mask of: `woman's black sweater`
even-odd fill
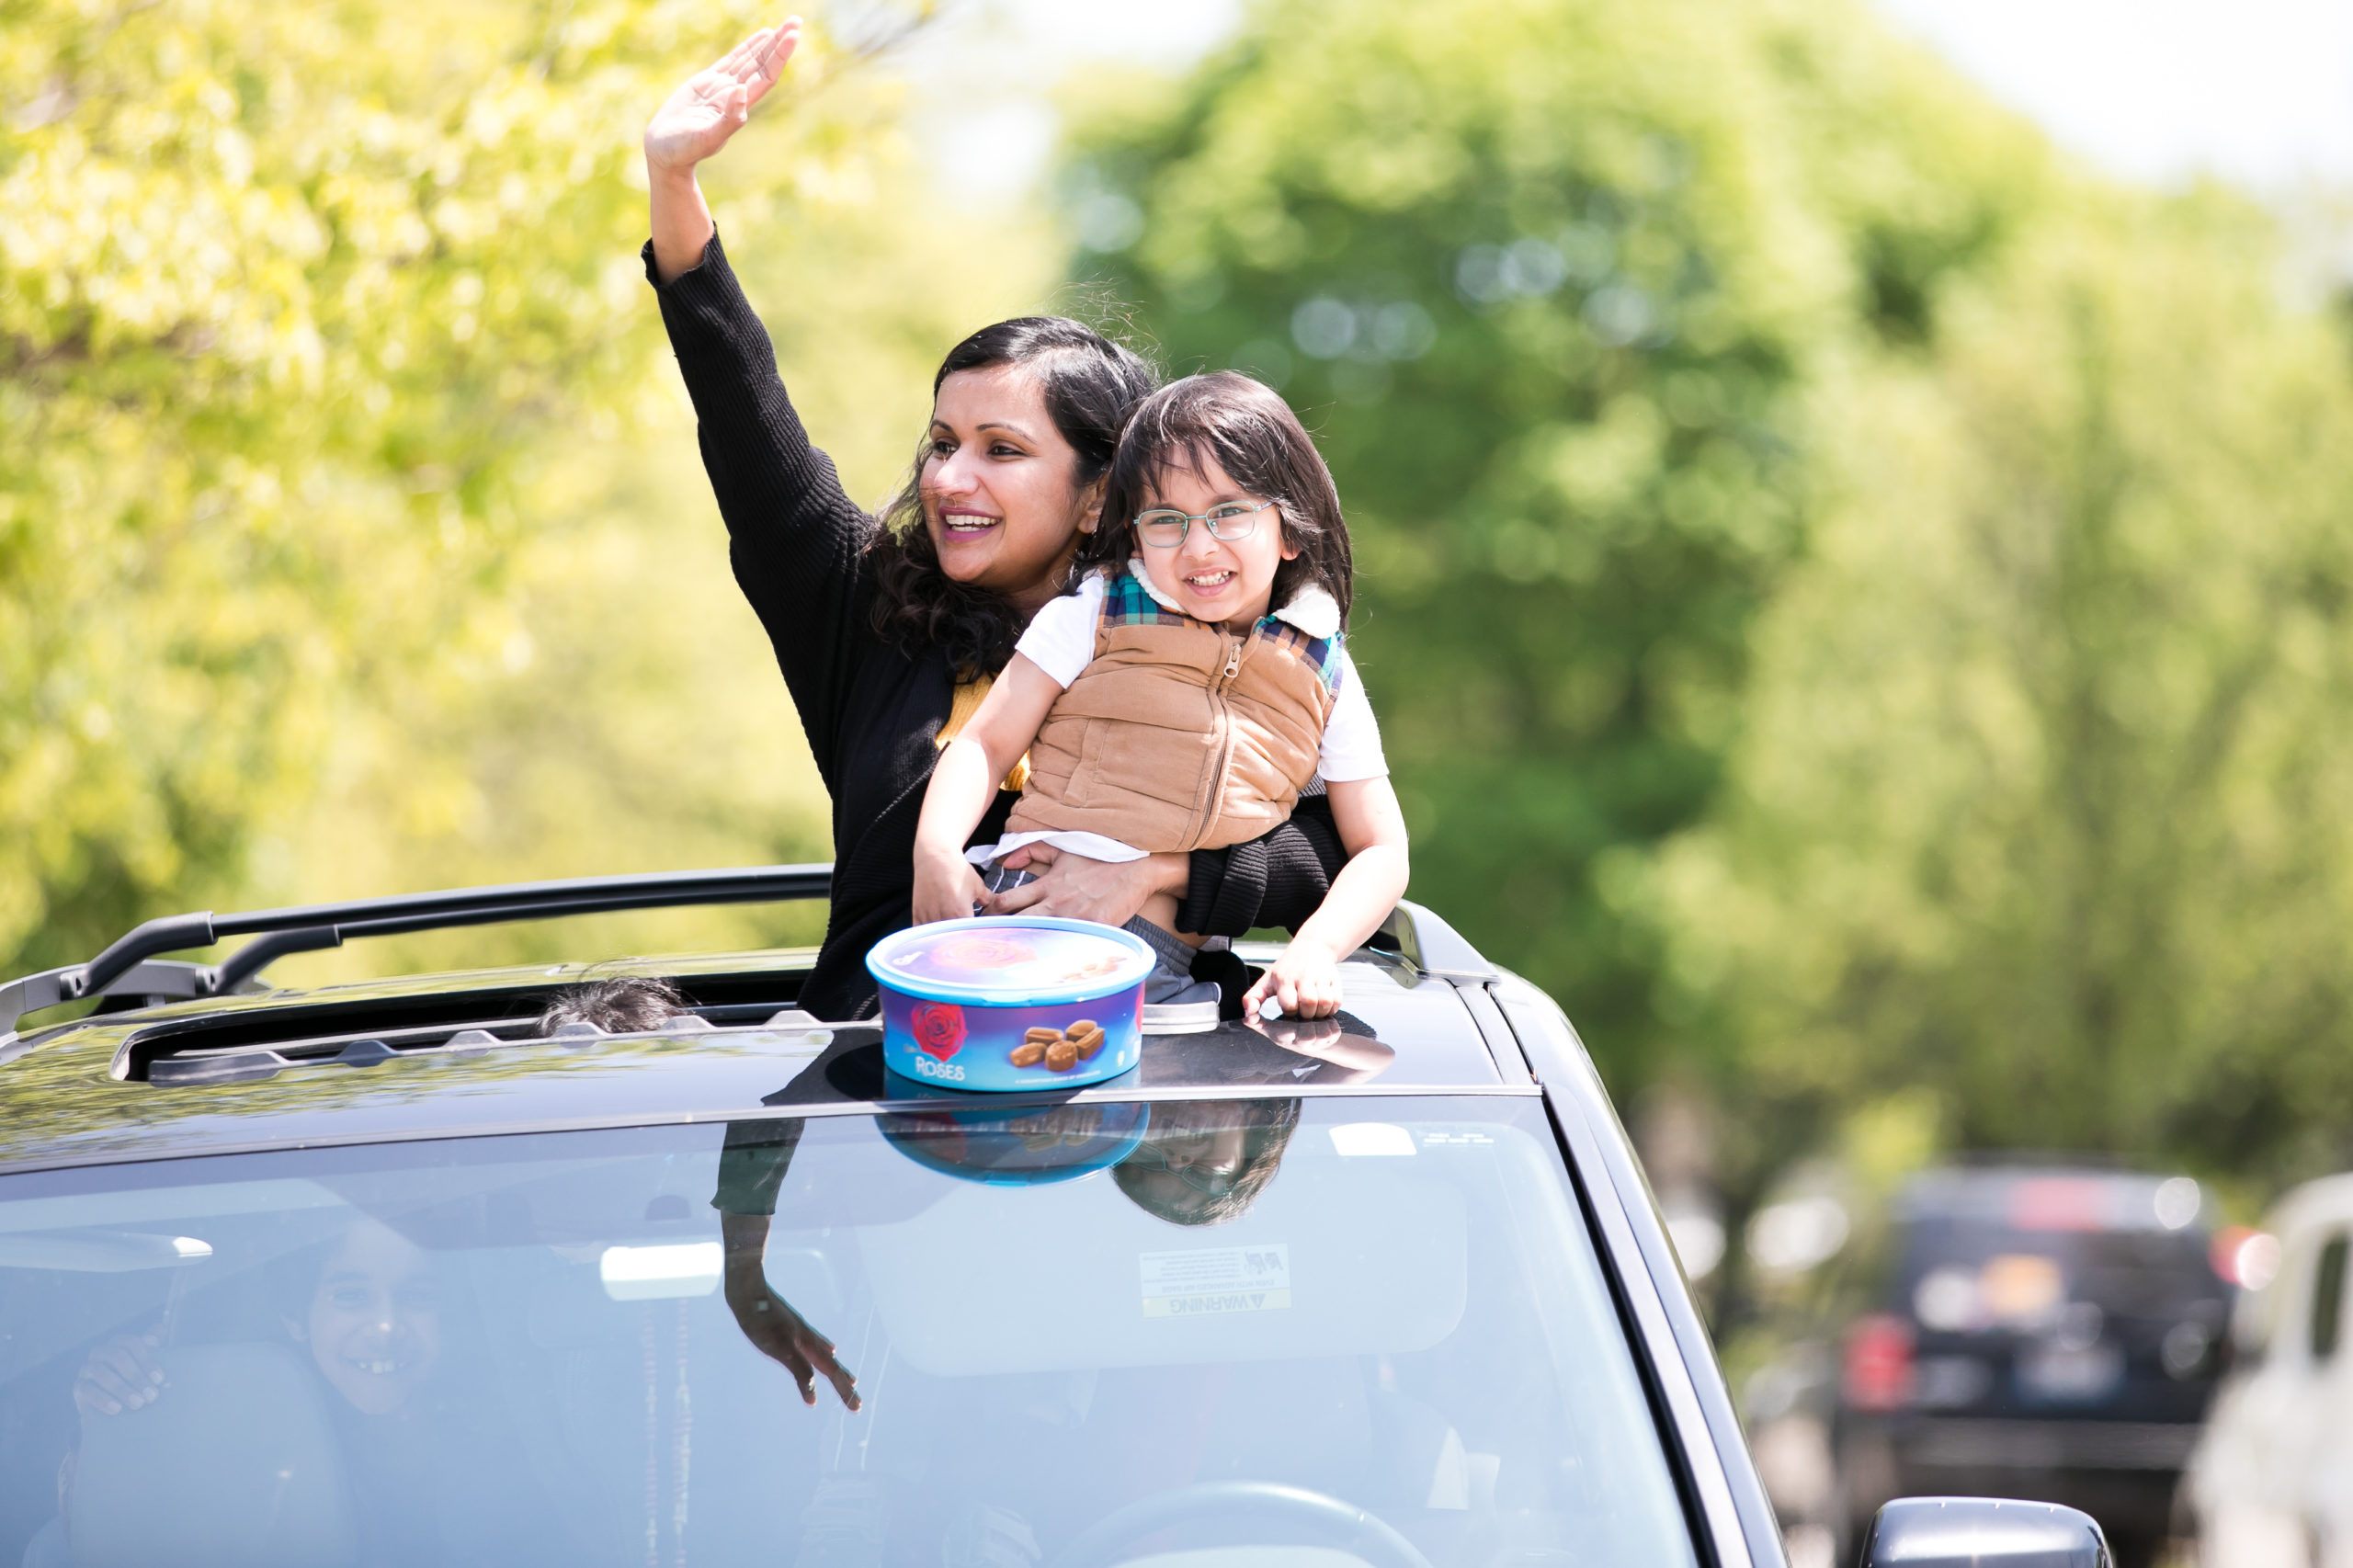
[[[769,636],[833,806],[834,872],[827,936],[800,1004],[821,1017],[851,1018],[870,1011],[877,993],[862,960],[874,942],[911,923],[914,835],[937,753],[935,737],[949,713],[954,674],[938,647],[907,648],[875,629],[872,544],[880,524],[847,496],[828,457],[811,444],[777,371],[772,347],[713,237],[697,267],[663,286],[647,244],[643,259],[699,424],[699,446],[730,539],[733,574]],[[1260,839],[1225,850],[1195,852],[1180,928],[1237,937],[1253,926],[1296,926],[1319,905],[1345,857],[1323,801],[1303,800],[1292,821]],[[1001,794],[974,841],[994,840],[1014,797]]]

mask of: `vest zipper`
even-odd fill
[[[1246,638],[1236,638],[1230,648],[1222,675],[1211,684],[1208,694],[1211,702],[1213,721],[1221,722],[1222,739],[1208,781],[1208,790],[1189,840],[1197,844],[1204,838],[1214,823],[1222,800],[1222,786],[1233,753],[1233,738],[1230,723],[1222,722],[1227,716],[1224,696],[1225,686],[1236,677]]]

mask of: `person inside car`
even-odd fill
[[[315,1375],[349,1483],[364,1563],[390,1568],[417,1562],[492,1563],[528,1560],[561,1533],[558,1513],[511,1460],[522,1439],[485,1423],[485,1406],[464,1400],[440,1271],[432,1255],[383,1221],[356,1213],[328,1243],[292,1255],[269,1270],[287,1335]],[[174,1396],[157,1356],[166,1336],[153,1332],[102,1344],[85,1362],[72,1392],[85,1419],[108,1419]]]
[[[983,328],[949,351],[935,378],[933,415],[909,483],[879,517],[849,499],[829,459],[811,443],[779,378],[769,340],[730,269],[694,170],[723,147],[777,81],[801,37],[798,17],[759,31],[674,92],[645,129],[652,227],[644,262],[699,424],[699,439],[741,587],[767,631],[832,801],[835,862],[827,937],[800,1004],[818,1017],[849,1019],[872,1012],[877,990],[862,961],[875,941],[910,924],[915,824],[934,759],[992,688],[1028,619],[1062,591],[1082,526],[1095,516],[1120,425],[1157,379],[1141,358],[1074,320],[1027,316]],[[1096,862],[1040,845],[1016,859],[1042,879],[991,898],[992,913],[1024,911],[1121,924],[1156,894],[1177,901],[1182,929],[1235,937],[1256,926],[1295,926],[1317,908],[1345,858],[1328,818],[1312,808],[1255,838],[1251,847]],[[992,838],[1015,796],[1002,791],[987,814]]]
[[[933,771],[915,839],[914,917],[924,923],[971,915],[986,891],[974,869],[1040,842],[1105,861],[1233,845],[1287,818],[1302,793],[1322,786],[1350,858],[1324,901],[1244,1000],[1245,1012],[1271,994],[1285,1014],[1321,1018],[1339,1010],[1339,961],[1376,931],[1406,890],[1407,838],[1370,704],[1344,642],[1353,574],[1347,526],[1328,469],[1288,403],[1260,382],[1229,370],[1183,379],[1144,399],[1123,431],[1104,495],[1105,528],[1089,521],[1078,586],[1038,610],[1004,672]],[[1183,936],[1177,899],[1159,892],[1126,925],[1159,955],[1147,1002],[1185,1002],[1200,936]],[[1027,783],[995,845],[966,850],[1008,770],[1027,757]]]

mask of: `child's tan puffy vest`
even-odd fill
[[[1324,730],[1335,699],[1341,637],[1318,638],[1269,616],[1245,636],[1182,616],[1154,603],[1132,574],[1108,582],[1092,661],[1054,703],[1029,750],[1029,782],[1007,821],[1007,833],[1045,830],[1094,832],[1152,853],[1220,847],[1256,838],[1289,818],[1300,791],[1314,777]]]

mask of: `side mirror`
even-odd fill
[[[2102,1530],[2092,1517],[2078,1510],[2052,1504],[1972,1497],[1911,1497],[1887,1503],[1875,1517],[1859,1568],[2111,1568],[2112,1562]]]

